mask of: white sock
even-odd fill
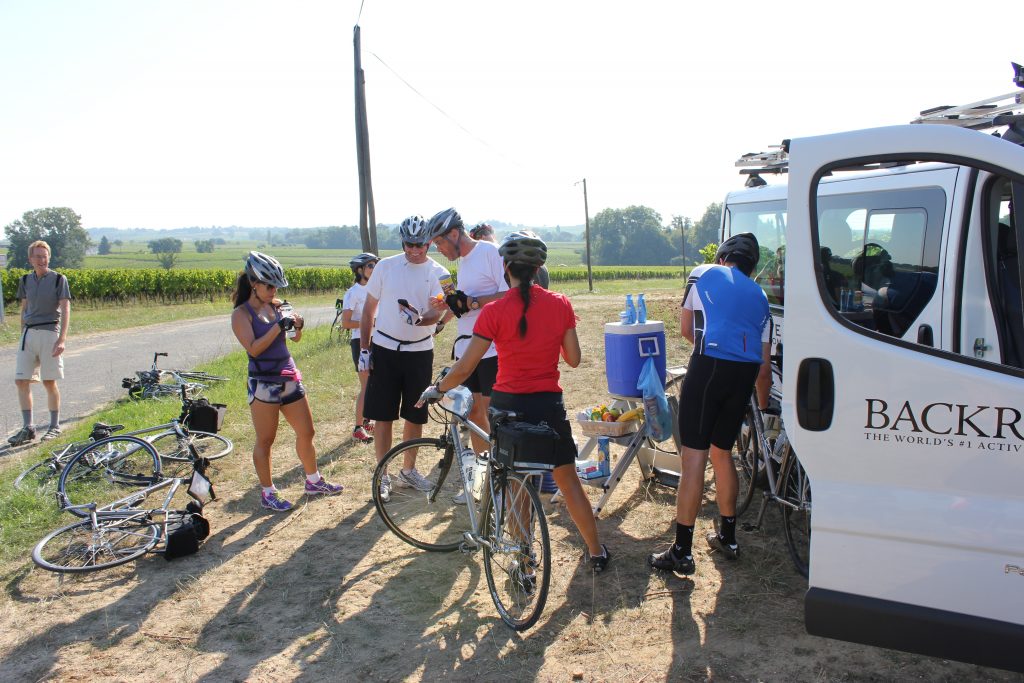
[[[309,483],[314,484],[321,480],[321,474],[317,471],[312,474],[306,475],[306,478]]]
[[[272,494],[272,493],[276,491],[276,487],[272,484],[271,486],[267,487],[262,487],[262,490],[264,494],[268,496]]]

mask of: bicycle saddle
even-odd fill
[[[488,419],[492,426],[516,419],[520,416],[516,412],[512,411],[498,409],[493,407],[488,407]]]
[[[102,422],[94,423],[93,431],[101,431],[116,432],[124,429],[124,425],[108,425]]]

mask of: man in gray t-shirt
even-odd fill
[[[36,436],[33,418],[32,382],[42,381],[47,394],[50,419],[49,428],[41,439],[48,440],[59,436],[60,393],[57,384],[57,379],[63,379],[63,356],[70,317],[70,293],[66,276],[49,269],[50,247],[45,241],[37,240],[29,246],[29,260],[34,269],[19,279],[17,297],[21,303],[22,332],[16,358],[15,382],[24,423],[23,428],[8,440],[12,446],[32,442]]]

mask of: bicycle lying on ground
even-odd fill
[[[161,459],[169,463],[181,463],[190,462],[199,457],[211,460],[222,458],[233,451],[233,441],[216,433],[188,429],[186,423],[196,406],[196,402],[182,395],[182,411],[178,418],[162,424],[121,434],[117,438],[147,435],[144,440],[152,444]],[[110,438],[116,433],[124,429],[124,425],[109,425],[99,422],[94,425],[87,441],[73,442],[51,452],[50,456],[26,469],[14,480],[14,488],[24,490],[44,488],[64,471],[80,452]],[[79,462],[82,468],[89,459]],[[107,450],[116,446],[108,442]]]
[[[102,505],[97,502],[68,506],[67,510],[84,519],[47,534],[32,550],[32,559],[37,565],[49,571],[78,573],[105,569],[129,562],[148,552],[167,552],[173,534],[169,530],[183,525],[191,515],[200,512],[207,497],[214,498],[209,481],[205,476],[206,460],[200,459],[193,462],[193,473],[190,479],[158,477],[144,488],[135,488],[126,495]],[[178,489],[188,481],[188,492],[198,503],[189,502],[184,511],[169,509]],[[151,494],[167,490],[160,507],[147,509],[139,508]],[[160,463],[151,445],[136,439],[139,448],[150,456],[153,462]],[[163,549],[153,550],[159,543],[164,543]],[[208,533],[208,525],[202,536]],[[200,539],[197,532],[193,538]]]
[[[212,382],[226,381],[230,378],[215,375],[202,371],[175,369],[162,369],[158,367],[158,358],[168,356],[167,352],[155,352],[152,364],[149,370],[136,372],[137,379],[127,378],[122,379],[122,387],[128,389],[129,397],[134,399],[151,398],[158,398],[178,393],[180,387],[184,386],[189,398],[196,398]]]
[[[387,453],[376,468],[373,478],[373,497],[378,512],[389,529],[406,543],[427,551],[471,553],[482,549],[488,591],[502,620],[516,631],[526,630],[537,621],[545,605],[550,579],[551,551],[547,525],[540,499],[526,472],[514,470],[507,461],[498,462],[501,450],[490,436],[467,418],[473,402],[470,390],[461,386],[427,402],[444,412],[432,411],[432,418],[446,426],[440,438],[418,438],[398,444]],[[401,486],[400,468],[410,469],[418,461],[428,485],[419,489]],[[491,442],[490,455],[476,456],[468,444],[469,431]],[[515,419],[514,413],[492,410],[489,415],[493,431]]]
[[[806,578],[809,573],[809,557],[811,529],[811,487],[809,479],[788,439],[778,409],[778,396],[773,389],[773,398],[768,411],[761,411],[758,407],[756,396],[752,395],[738,437],[734,455],[739,481],[736,515],[741,516],[749,507],[756,489],[761,489],[763,496],[756,520],[753,524],[744,524],[742,528],[747,531],[759,529],[770,503],[776,503],[781,511],[788,550],[797,571]]]

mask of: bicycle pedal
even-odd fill
[[[459,550],[464,554],[473,554],[478,550],[478,546],[474,544],[470,544],[469,542],[463,541],[459,546]]]

